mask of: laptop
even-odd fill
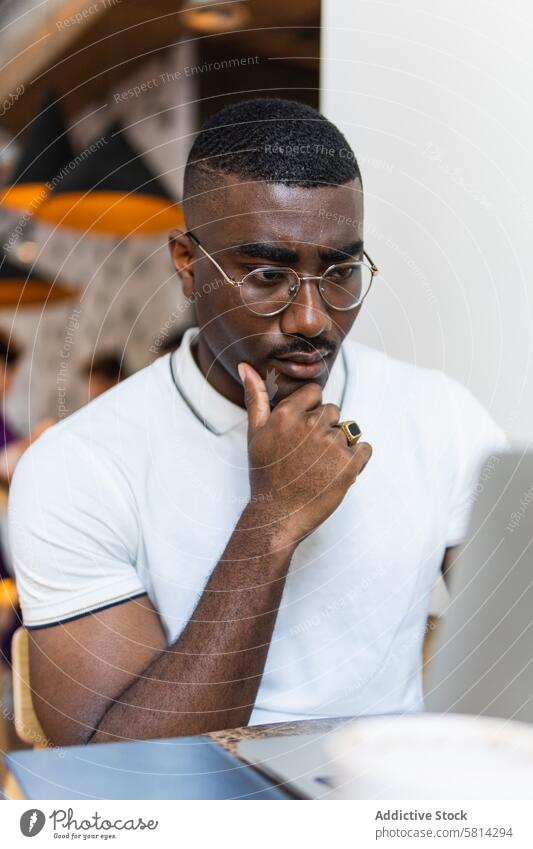
[[[238,756],[283,787],[290,790],[298,799],[331,799],[336,797],[332,777],[334,770],[334,763],[328,752],[328,742],[333,731],[321,734],[291,735],[241,741],[237,747]]]
[[[188,800],[285,800],[293,798],[281,788],[231,755],[212,740],[203,736],[121,742],[13,752],[5,756],[6,765],[15,779],[25,799],[40,800],[151,800],[171,799]]]
[[[436,634],[425,690],[426,707],[429,711],[477,714],[533,723],[533,454],[512,453],[494,458],[492,465],[486,464],[477,487],[477,499],[472,512],[469,534],[450,579],[450,600]]]
[[[476,714],[533,723],[533,454],[510,453],[491,457],[484,466],[475,493],[468,538],[463,545],[450,578],[450,598],[435,637],[425,688],[426,709],[430,712]],[[328,751],[329,734],[278,737],[240,742],[238,755],[277,781],[286,783],[296,795],[305,798],[336,798],[332,777],[335,766]]]

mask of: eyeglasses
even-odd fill
[[[360,306],[370,290],[374,276],[378,274],[378,269],[368,254],[363,252],[364,260],[332,264],[321,276],[302,276],[292,269],[274,266],[263,266],[255,269],[248,273],[239,281],[234,280],[226,274],[219,264],[203,246],[192,232],[188,231],[185,235],[189,236],[196,245],[213,264],[229,284],[240,288],[243,303],[252,313],[262,316],[273,316],[285,310],[296,297],[303,281],[317,280],[319,293],[327,306],[336,311],[348,311]]]

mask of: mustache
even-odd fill
[[[327,338],[318,336],[312,339],[304,337],[295,337],[290,342],[283,346],[279,346],[271,350],[270,355],[271,358],[288,355],[294,353],[313,353],[317,351],[332,353],[337,350],[337,345]]]

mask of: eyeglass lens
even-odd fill
[[[263,267],[249,273],[242,279],[241,288],[243,302],[251,311],[262,315],[273,314],[284,309],[297,293],[299,288],[299,279],[297,274],[290,269],[271,267]],[[357,262],[331,266],[319,281],[319,289],[323,299],[332,309],[345,310],[355,308],[364,298],[368,292],[372,281],[372,271],[365,263]]]

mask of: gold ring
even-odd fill
[[[357,443],[362,434],[360,428],[354,420],[347,420],[334,425],[342,430],[346,438],[348,446],[351,446]]]

